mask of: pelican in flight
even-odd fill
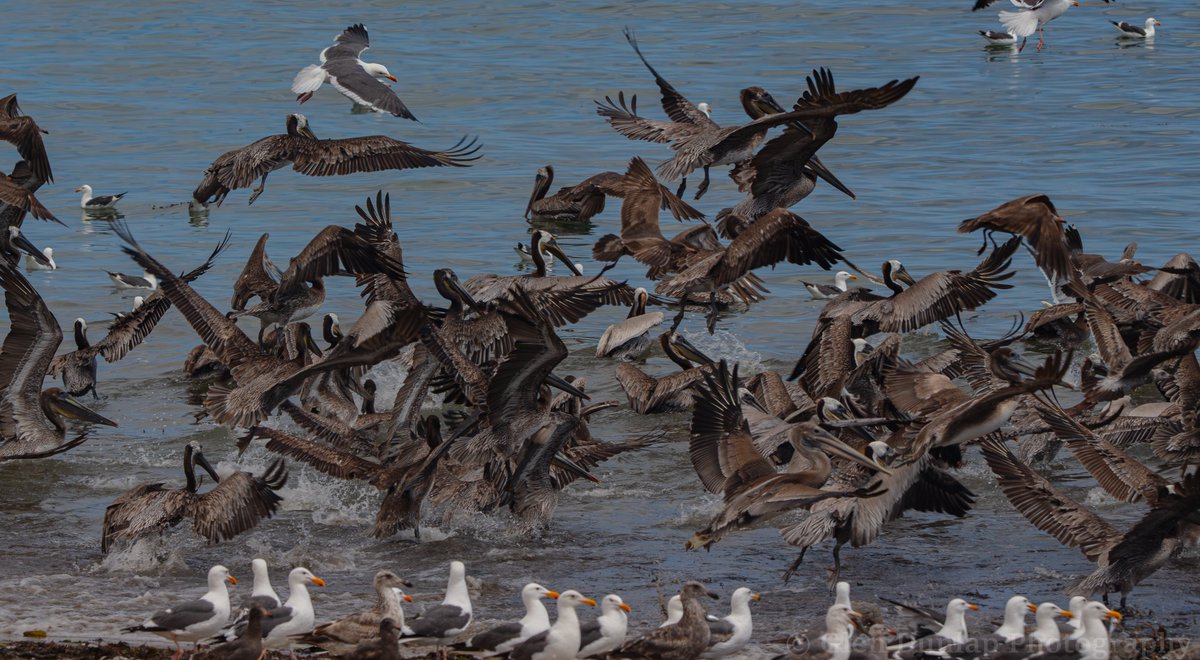
[[[204,178],[193,193],[193,201],[203,207],[214,201],[219,206],[230,191],[251,186],[257,180],[261,181],[249,199],[251,204],[262,194],[267,176],[272,172],[291,164],[294,170],[309,176],[347,175],[351,173],[447,166],[465,167],[478,158],[479,146],[475,139],[464,138],[446,151],[431,151],[382,135],[320,140],[316,137],[303,114],[289,114],[286,123],[286,133],[268,136],[244,147],[227,152],[216,159],[205,172]]]
[[[369,40],[366,28],[360,23],[349,27],[336,37],[334,45],[324,49],[320,54],[321,65],[307,65],[293,78],[292,91],[297,94],[297,101],[302,104],[312,98],[313,94],[325,83],[331,84],[342,94],[359,106],[380,113],[389,113],[395,116],[418,121],[392,89],[378,79],[385,78],[393,82],[398,81],[383,64],[363,62],[360,58],[363,52],[369,48]]]
[[[44,378],[63,337],[59,324],[44,302],[16,266],[0,261],[0,286],[5,290],[5,303],[8,310],[10,329],[0,350],[0,461],[43,457],[66,451],[86,440],[86,432],[70,440],[66,439],[66,419],[116,427],[117,423],[91,410],[58,388],[40,389]]]

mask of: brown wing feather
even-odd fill
[[[1153,507],[1157,501],[1159,490],[1167,486],[1168,482],[1156,473],[1111,443],[1097,436],[1062,410],[1039,405],[1037,409],[1041,418],[1070,449],[1103,488],[1112,496],[1127,502],[1143,498]]]
[[[724,252],[720,264],[715,270],[715,279],[717,286],[731,283],[756,268],[774,265],[785,260],[795,264],[816,264],[827,270],[841,259],[839,247],[811,226],[804,219],[785,209],[775,209],[757,220],[735,238]]]
[[[282,498],[275,492],[287,482],[287,473],[283,459],[276,459],[261,476],[256,476],[242,470],[226,478],[214,489],[200,496],[194,508],[193,531],[214,543],[229,539],[256,526],[264,518],[269,518],[274,515]]]
[[[49,183],[53,181],[53,176],[45,146],[41,137],[42,131],[32,118],[23,116],[0,117],[0,140],[6,141],[16,146],[23,159],[29,162],[31,169],[37,178],[43,183]]]
[[[776,475],[776,471],[760,454],[753,443],[749,426],[742,413],[737,393],[739,385],[735,368],[732,374],[725,362],[721,361],[714,372],[704,376],[704,382],[696,387],[697,397],[692,419],[689,452],[692,464],[706,489],[714,493],[725,493],[727,497],[740,485]]]
[[[309,176],[325,176],[399,169],[409,169],[446,166],[465,167],[481,157],[476,155],[480,147],[475,139],[462,138],[458,143],[449,149],[441,151],[431,151],[382,135],[338,139],[320,140],[296,140],[295,152],[292,161],[294,170]]]

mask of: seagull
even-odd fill
[[[857,276],[848,272],[843,270],[836,273],[833,285],[803,281],[801,282],[810,293],[814,299],[831,299],[847,291],[847,281],[852,279],[857,281]]]
[[[267,563],[263,558],[255,558],[252,563],[253,582],[251,595],[244,598],[234,616],[233,627],[249,621],[252,610],[259,608],[269,613],[280,606],[283,601],[279,597],[271,584]],[[259,637],[262,636],[260,622]]]
[[[44,247],[41,252],[46,262],[44,262],[31,255],[25,255],[25,263],[27,271],[44,270],[57,270],[57,265],[53,258],[53,249],[50,247]]]
[[[980,30],[978,33],[988,41],[989,45],[998,46],[1011,46],[1016,44],[1017,40],[1016,36],[1011,32],[1006,32],[987,30]]]
[[[208,571],[208,590],[200,599],[189,601],[162,610],[149,617],[142,625],[123,628],[122,632],[150,632],[172,641],[177,648],[171,660],[180,660],[184,654],[179,642],[184,641],[196,642],[219,631],[229,617],[230,605],[226,582],[237,584],[236,580],[223,565],[215,565]]]
[[[465,579],[465,565],[460,561],[451,561],[450,566],[449,577],[445,596],[441,604],[430,609],[409,623],[410,633],[405,633],[402,637],[421,637],[435,639],[439,646],[439,651],[444,651],[441,646],[466,630],[472,619],[472,607]]]
[[[1044,47],[1044,26],[1050,21],[1064,14],[1072,5],[1079,6],[1078,0],[1011,0],[1012,4],[1017,7],[1017,11],[1002,11],[999,15],[1000,21],[1014,38],[1021,38],[1022,42],[1018,50],[1023,49],[1028,36],[1035,32],[1039,32],[1038,52]],[[977,0],[973,7],[973,11],[986,8],[998,0]],[[1111,0],[1105,0],[1106,4]]]
[[[616,650],[624,643],[628,626],[627,613],[632,610],[618,595],[608,594],[601,600],[601,615],[594,621],[581,626],[581,635],[580,650],[576,657],[581,658],[601,656]]]
[[[334,45],[323,50],[320,55],[321,65],[308,65],[295,75],[292,85],[292,90],[301,104],[309,100],[320,87],[327,82],[357,105],[379,113],[389,113],[395,116],[417,121],[398,96],[386,85],[377,79],[382,78],[397,82],[396,78],[381,64],[363,62],[359,57],[370,46],[366,28],[360,23],[349,27],[336,37]]]
[[[116,203],[128,193],[125,192],[114,195],[109,195],[93,196],[93,190],[90,185],[85,184],[75,190],[75,192],[82,192],[80,207],[84,210],[96,211],[115,208]]]
[[[1146,39],[1153,38],[1156,32],[1155,27],[1161,26],[1161,22],[1152,17],[1145,19],[1144,27],[1140,27],[1123,21],[1120,22],[1110,21],[1120,33],[1120,38]]]
[[[561,595],[536,583],[530,583],[525,585],[521,592],[522,599],[526,612],[521,620],[498,625],[475,635],[465,642],[452,646],[455,650],[477,654],[481,657],[500,655],[511,651],[524,641],[550,628],[549,615],[541,599],[545,597],[556,599]]]
[[[749,643],[753,630],[749,603],[760,599],[760,595],[745,587],[741,587],[734,591],[731,598],[731,610],[729,615],[716,621],[709,621],[710,637],[710,646],[700,657],[707,658],[716,658],[736,654]]]
[[[106,271],[109,277],[118,288],[139,288],[153,290],[158,289],[158,281],[156,276],[148,272],[144,272],[141,277],[137,276],[129,275],[123,273]]]
[[[526,640],[516,647],[507,657],[516,660],[573,660],[577,655],[581,646],[581,632],[576,609],[581,604],[596,606],[594,599],[585,597],[577,591],[569,590],[562,593],[557,600],[557,620],[549,629]]]

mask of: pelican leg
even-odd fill
[[[687,182],[686,177],[683,177],[679,186],[676,192],[676,197],[682,198],[685,191]]]
[[[718,302],[717,291],[714,289],[710,294],[710,305],[709,311],[706,316],[706,327],[710,335],[714,335],[716,323],[719,315],[719,306]]]
[[[788,582],[798,569],[801,564],[802,563],[808,548],[805,548],[785,571],[783,576],[783,580],[785,584]]]
[[[680,298],[679,303],[680,307],[678,313],[673,320],[672,329],[677,329],[683,321],[687,306],[689,293],[686,293]]]
[[[705,166],[703,169],[704,173],[704,178],[697,190],[694,199],[699,200],[708,189],[710,180],[709,173],[709,166]]]
[[[266,179],[269,173],[262,176],[259,186],[253,189],[252,195],[250,196],[248,204],[252,205],[259,196],[264,192]]]
[[[1127,610],[1126,603],[1127,593],[1122,592],[1120,600],[1119,608],[1118,609],[1123,612]]]
[[[830,569],[828,569],[827,584],[830,594],[835,592],[836,585],[840,577],[840,553],[841,543],[835,544],[833,552],[834,566]]]

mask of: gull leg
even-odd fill
[[[253,192],[249,200],[249,204],[252,205],[257,198],[261,195],[264,190],[267,177],[269,173],[263,175],[259,186],[253,189]]]
[[[183,651],[177,639],[172,641],[175,641],[176,650],[172,657],[172,660],[181,660],[183,655]]]
[[[704,179],[698,188],[694,197],[695,200],[699,200],[707,190],[710,182],[709,175],[709,166],[705,166],[703,169],[704,173]]]
[[[1044,45],[1044,29],[1039,29],[1039,41],[1036,49],[1039,53],[1043,49]]]
[[[1018,48],[1018,52],[1022,52],[1027,43],[1027,37],[1025,37],[1024,39],[1023,37],[1021,44]]]

